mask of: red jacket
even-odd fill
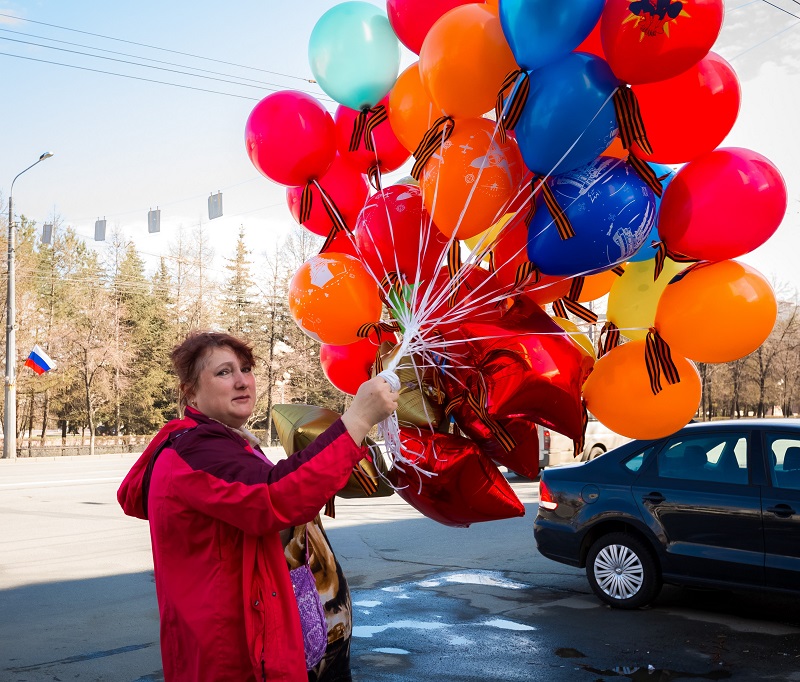
[[[344,486],[355,464],[365,455],[339,420],[304,450],[273,466],[237,433],[189,407],[183,419],[171,421],[161,429],[123,481],[117,499],[127,515],[149,519],[161,629],[162,662],[165,682],[239,682],[257,680],[307,682],[307,677],[299,615],[278,530],[311,521],[326,501]],[[173,440],[159,454],[151,473],[146,470],[152,454],[169,439]],[[143,492],[149,480],[146,512]]]

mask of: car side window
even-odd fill
[[[787,489],[800,490],[800,439],[780,434],[768,434],[767,439],[768,464],[773,486]]]
[[[671,439],[658,455],[658,473],[663,478],[706,481],[733,484],[748,484],[747,455],[747,436],[742,433],[723,432],[709,435]]]
[[[653,451],[655,446],[651,446],[641,451],[624,461],[624,467],[633,472],[638,472],[641,468],[647,456]]]

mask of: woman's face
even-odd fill
[[[194,393],[187,396],[190,404],[209,417],[234,428],[239,428],[244,425],[253,412],[255,401],[255,379],[250,365],[242,361],[231,348],[225,346],[214,348],[201,359],[201,365]]]

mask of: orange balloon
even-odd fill
[[[527,252],[527,239],[528,231],[523,219],[528,209],[522,209],[508,223],[497,239],[493,249],[495,258],[495,277],[500,286],[510,288],[514,286],[518,267],[528,261]],[[524,295],[538,305],[543,306],[565,296],[569,291],[571,280],[555,276],[544,275],[538,283],[529,285],[525,289]]]
[[[578,302],[587,302],[596,300],[608,294],[613,284],[620,276],[609,270],[584,277],[584,281],[580,296],[578,298]]]
[[[431,99],[442,113],[457,118],[479,117],[493,108],[500,88],[507,74],[518,68],[502,30],[498,9],[484,4],[471,3],[451,9],[435,23],[425,38],[420,52],[419,67],[422,81]]]
[[[583,395],[587,408],[600,422],[613,431],[634,439],[654,439],[666,436],[685,426],[692,419],[700,404],[702,391],[700,377],[694,364],[688,360],[673,353],[672,358],[678,370],[680,381],[670,385],[662,375],[661,382],[663,389],[657,394],[653,394],[645,362],[645,339],[629,342],[615,348],[598,360],[583,387]]]
[[[655,327],[674,353],[681,354],[697,362],[718,363],[728,362],[744,357],[757,349],[767,338],[773,329],[777,316],[777,303],[770,283],[754,268],[732,260],[704,263],[689,268],[670,282],[660,297],[655,318]]]
[[[613,139],[611,143],[602,154],[602,156],[608,156],[621,159],[627,159],[629,155],[629,151],[624,147],[619,136],[618,136]]]
[[[292,278],[289,288],[289,306],[291,315],[300,328],[310,337],[325,344],[348,345],[361,339],[356,332],[364,324],[379,321],[382,308],[377,285],[358,259],[346,254],[336,253],[325,253],[313,257],[299,268]]]
[[[457,122],[452,136],[426,164],[422,177],[423,201],[435,224],[448,237],[457,232],[458,239],[468,239],[487,229],[500,218],[515,195],[523,176],[524,167],[517,144],[510,136],[504,144],[495,133],[495,123],[486,119],[465,119]]]
[[[415,151],[425,134],[439,116],[438,112],[422,84],[417,61],[401,73],[389,95],[389,120],[393,131],[405,148],[411,152]]]

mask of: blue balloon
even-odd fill
[[[651,243],[660,241],[660,237],[658,231],[658,214],[661,202],[661,197],[655,196],[656,208],[656,219],[650,232],[640,249],[633,256],[628,259],[629,262],[638,262],[650,260],[656,257],[658,249],[653,247]],[[663,178],[661,182],[664,191],[675,176],[676,173],[668,166],[661,164],[647,162],[656,173],[659,178]]]
[[[620,159],[609,157],[601,157],[586,166],[552,178],[547,181],[560,205],[571,222],[575,235],[568,239],[562,240],[539,191],[536,198],[537,210],[529,228],[528,243],[528,257],[544,274],[568,277],[598,273],[625,262],[640,248],[649,234],[655,221],[655,195],[633,168]]]
[[[537,69],[571,52],[590,34],[600,17],[606,0],[500,0],[499,11],[502,29],[517,62],[525,70]]]
[[[323,91],[340,104],[355,110],[375,106],[392,88],[398,76],[400,63],[400,44],[392,29],[385,11],[367,2],[353,1],[336,5],[322,15],[312,31],[308,48],[309,60],[312,72]]]
[[[517,139],[525,164],[534,172],[545,175],[560,174],[584,165],[595,159],[607,148],[618,132],[618,124],[612,96],[619,83],[606,62],[597,56],[581,53],[572,53],[555,63],[530,73],[530,93],[515,129]]]

